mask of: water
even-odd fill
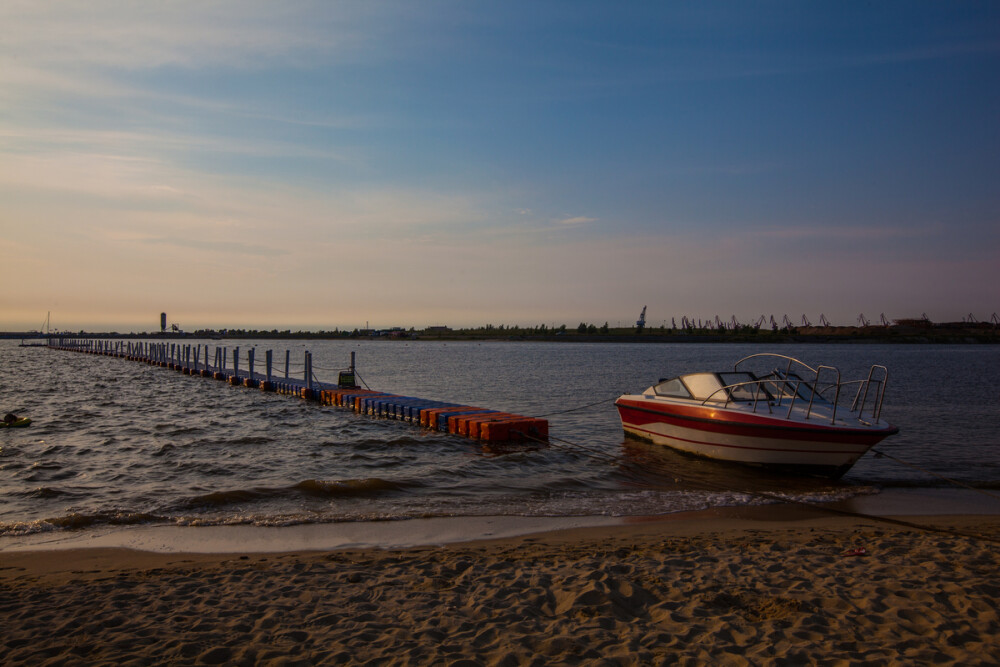
[[[437,342],[363,341],[225,341],[227,347],[273,349],[282,362],[287,348],[295,364],[310,349],[318,379],[332,382],[355,351],[360,379],[379,390],[539,416],[549,415],[552,444],[499,448],[397,422],[364,417],[341,409],[228,385],[122,359],[19,346],[17,341],[0,341],[0,412],[12,411],[35,420],[29,429],[0,429],[0,538],[132,524],[266,526],[422,517],[651,515],[712,507],[772,502],[758,492],[818,502],[876,493],[887,487],[933,487],[947,484],[925,470],[981,488],[1000,488],[1000,348],[990,346],[786,345],[766,350],[754,345],[686,344],[606,344],[491,342],[442,343]],[[902,430],[877,447],[919,469],[867,455],[839,482],[771,476],[758,471],[695,459],[624,438],[613,400],[622,393],[640,391],[663,376],[706,369],[728,369],[737,358],[760,351],[773,351],[839,367],[845,378],[858,377],[874,362],[888,366],[890,375],[883,416]]]

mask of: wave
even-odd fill
[[[211,507],[220,507],[228,505],[245,503],[276,495],[272,490],[264,489],[237,489],[235,490],[218,491],[189,498],[180,503],[180,507],[184,509]]]
[[[378,478],[327,481],[310,479],[296,484],[293,488],[309,495],[325,497],[335,497],[373,495],[378,495],[388,492],[402,491],[417,485],[397,482]]]
[[[48,499],[76,495],[75,493],[57,488],[41,486],[27,491],[14,493],[13,495],[37,499]]]
[[[362,479],[334,480],[329,481],[312,479],[305,480],[290,486],[273,488],[265,487],[246,489],[235,489],[216,491],[186,499],[179,503],[178,509],[189,510],[193,509],[216,508],[276,499],[286,499],[305,496],[330,498],[345,497],[374,496],[403,491],[410,488],[418,488],[420,484],[394,481],[378,478],[364,478]]]
[[[62,516],[24,522],[0,523],[0,537],[22,536],[59,530],[80,530],[100,525],[125,526],[164,522],[168,518],[150,513],[110,510],[91,514],[73,513]]]

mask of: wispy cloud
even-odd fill
[[[571,226],[583,225],[585,224],[597,221],[598,219],[596,218],[580,216],[575,216],[561,219],[556,222],[560,225]]]
[[[265,257],[272,258],[289,254],[286,250],[266,245],[234,241],[205,241],[194,238],[158,237],[142,239],[141,243],[152,245],[163,245],[186,250],[200,250],[215,254],[218,253],[257,257]]]
[[[22,127],[0,130],[0,147],[13,153],[42,153],[72,155],[90,154],[105,156],[114,153],[121,159],[134,159],[155,160],[150,156],[169,154],[212,153],[236,156],[268,158],[305,158],[357,163],[363,160],[358,152],[338,151],[327,147],[259,138],[190,134],[166,130],[132,131],[95,129],[76,127]]]
[[[253,70],[280,62],[303,65],[320,56],[348,54],[361,48],[375,29],[378,12],[364,3],[339,3],[332,12],[325,3],[285,5],[258,1],[224,1],[207,3],[194,0],[136,4],[114,0],[94,0],[83,4],[40,1],[6,2],[0,5],[0,24],[18,28],[5,31],[4,42],[7,53],[49,65],[96,66],[128,70],[169,65],[184,67],[227,67]]]

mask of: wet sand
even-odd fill
[[[941,529],[931,530],[790,508],[698,513],[624,525],[589,527],[441,546],[272,553],[254,552],[221,554],[163,553],[118,548],[0,551],[0,662],[7,664],[414,664],[425,665],[674,664],[995,664],[1000,651],[1000,515],[907,517],[906,521]]]

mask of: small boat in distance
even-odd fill
[[[738,360],[731,372],[698,372],[662,380],[640,394],[621,396],[615,401],[625,433],[660,445],[711,459],[757,465],[839,479],[872,447],[900,429],[880,419],[888,372],[884,366],[872,365],[866,378],[842,382],[839,369],[824,365],[813,368],[796,358],[763,352]],[[751,372],[750,365],[778,360],[781,366],[764,372]]]

